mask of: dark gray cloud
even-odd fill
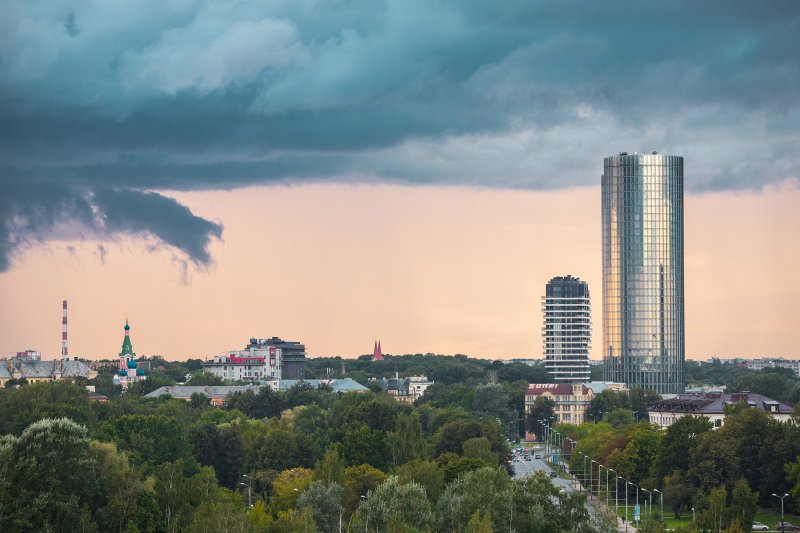
[[[526,1],[336,1],[296,0],[217,2],[198,0],[165,5],[155,0],[95,3],[75,0],[32,3],[20,0],[0,5],[0,191],[3,195],[0,271],[8,268],[13,250],[66,230],[109,236],[121,232],[153,235],[200,265],[209,264],[208,243],[220,235],[220,226],[197,217],[178,203],[152,191],[229,188],[260,183],[319,181],[387,181],[412,184],[451,184],[544,189],[597,183],[603,156],[621,150],[657,150],[685,155],[688,190],[755,189],[797,177],[800,158],[800,12],[795,1],[629,2]]]

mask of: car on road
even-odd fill
[[[537,455],[536,454],[535,459],[540,459],[538,460],[542,459],[542,456],[541,455]]]
[[[525,459],[527,461],[531,461],[531,457],[529,456],[525,456],[524,460]]]
[[[556,472],[554,471],[550,471],[549,473],[549,477],[552,478],[556,478],[557,476]]]
[[[769,527],[766,525],[762,523],[757,521],[753,521],[751,528],[752,531],[768,531]]]
[[[775,529],[779,531],[800,531],[800,527],[784,521],[785,522],[778,522],[776,525]]]

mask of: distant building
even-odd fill
[[[555,423],[579,424],[591,421],[587,417],[587,411],[594,396],[608,389],[620,392],[627,392],[629,388],[623,383],[597,382],[588,382],[577,384],[558,383],[540,384],[529,384],[525,393],[525,412],[529,412],[537,398],[542,397],[551,399],[554,403],[554,413],[556,417]]]
[[[370,390],[350,378],[342,379],[318,380],[317,379],[300,381],[296,380],[277,380],[271,381],[266,385],[222,386],[194,386],[178,385],[162,387],[146,395],[145,398],[156,398],[163,395],[167,395],[190,402],[192,394],[201,394],[209,398],[211,404],[217,407],[222,407],[228,395],[237,392],[244,392],[250,390],[257,394],[263,386],[267,386],[275,390],[287,390],[296,385],[302,383],[315,388],[325,384],[335,393],[356,392],[365,392]]]
[[[124,391],[131,384],[145,379],[145,371],[141,369],[135,359],[136,355],[133,351],[130,336],[130,327],[127,319],[124,328],[124,337],[121,351],[118,355],[118,371],[113,380],[115,384],[121,385]]]
[[[542,397],[551,399],[554,403],[555,423],[580,424],[587,421],[586,414],[595,392],[584,383],[571,384],[567,383],[550,383],[548,384],[529,384],[525,393],[525,412],[529,413],[537,398]]]
[[[380,341],[376,341],[375,344],[372,359],[370,360],[375,361],[383,361],[384,359],[381,348]]]
[[[747,392],[726,394],[715,392],[713,393],[683,394],[673,398],[666,398],[655,403],[648,408],[650,422],[664,428],[668,427],[682,417],[688,415],[705,416],[711,420],[715,428],[721,427],[724,422],[724,413],[725,407],[743,402],[749,407],[758,409],[772,416],[779,421],[785,422],[790,419],[793,409],[789,404],[771,399],[760,394]]]
[[[296,341],[285,341],[278,337],[273,337],[268,339],[263,339],[251,338],[246,350],[252,348],[261,349],[269,347],[274,347],[280,349],[282,358],[281,379],[304,379],[305,375],[306,355],[306,350],[304,344]]]
[[[61,359],[48,361],[19,359],[15,357],[7,360],[0,360],[0,386],[4,386],[7,381],[13,378],[18,380],[23,379],[30,383],[41,381],[57,381],[63,379],[69,379],[82,378],[91,379],[95,377],[97,373],[89,368],[86,364],[76,358],[65,361]]]
[[[427,388],[435,383],[428,380],[427,376],[412,376],[405,378],[400,378],[397,372],[394,378],[387,379],[383,378],[373,380],[397,400],[408,403],[412,403],[417,399],[423,396]]]
[[[542,299],[543,323],[543,336],[545,367],[556,383],[569,383],[586,382],[590,380],[589,351],[591,344],[591,309],[588,283],[568,275],[561,277],[554,277],[547,283],[545,295]]]
[[[210,361],[202,364],[203,370],[226,380],[240,381],[280,380],[282,376],[282,363],[283,359],[282,350],[274,346],[266,345],[259,346],[251,342],[244,350],[230,352],[216,356]]]
[[[32,362],[33,361],[41,361],[41,353],[37,351],[29,350],[31,349],[16,353],[16,358],[22,361]]]

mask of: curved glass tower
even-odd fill
[[[629,387],[640,387],[666,394],[681,394],[685,388],[683,376],[684,352],[683,157],[653,154],[623,154],[605,158],[602,182],[603,312],[603,336],[604,380],[627,383]]]
[[[589,351],[591,340],[591,310],[588,283],[568,275],[563,277],[555,277],[547,283],[542,305],[544,319],[543,332],[545,367],[556,383],[590,382]]]

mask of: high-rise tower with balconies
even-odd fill
[[[623,154],[605,158],[602,180],[603,350],[605,380],[653,390],[663,394],[677,394],[684,392],[684,254],[683,225],[683,157],[657,154]]]
[[[568,275],[563,277],[556,277],[547,282],[545,295],[542,300],[542,307],[544,319],[543,332],[545,367],[557,383],[585,382],[590,380],[589,351],[591,340],[591,310],[588,283]]]

